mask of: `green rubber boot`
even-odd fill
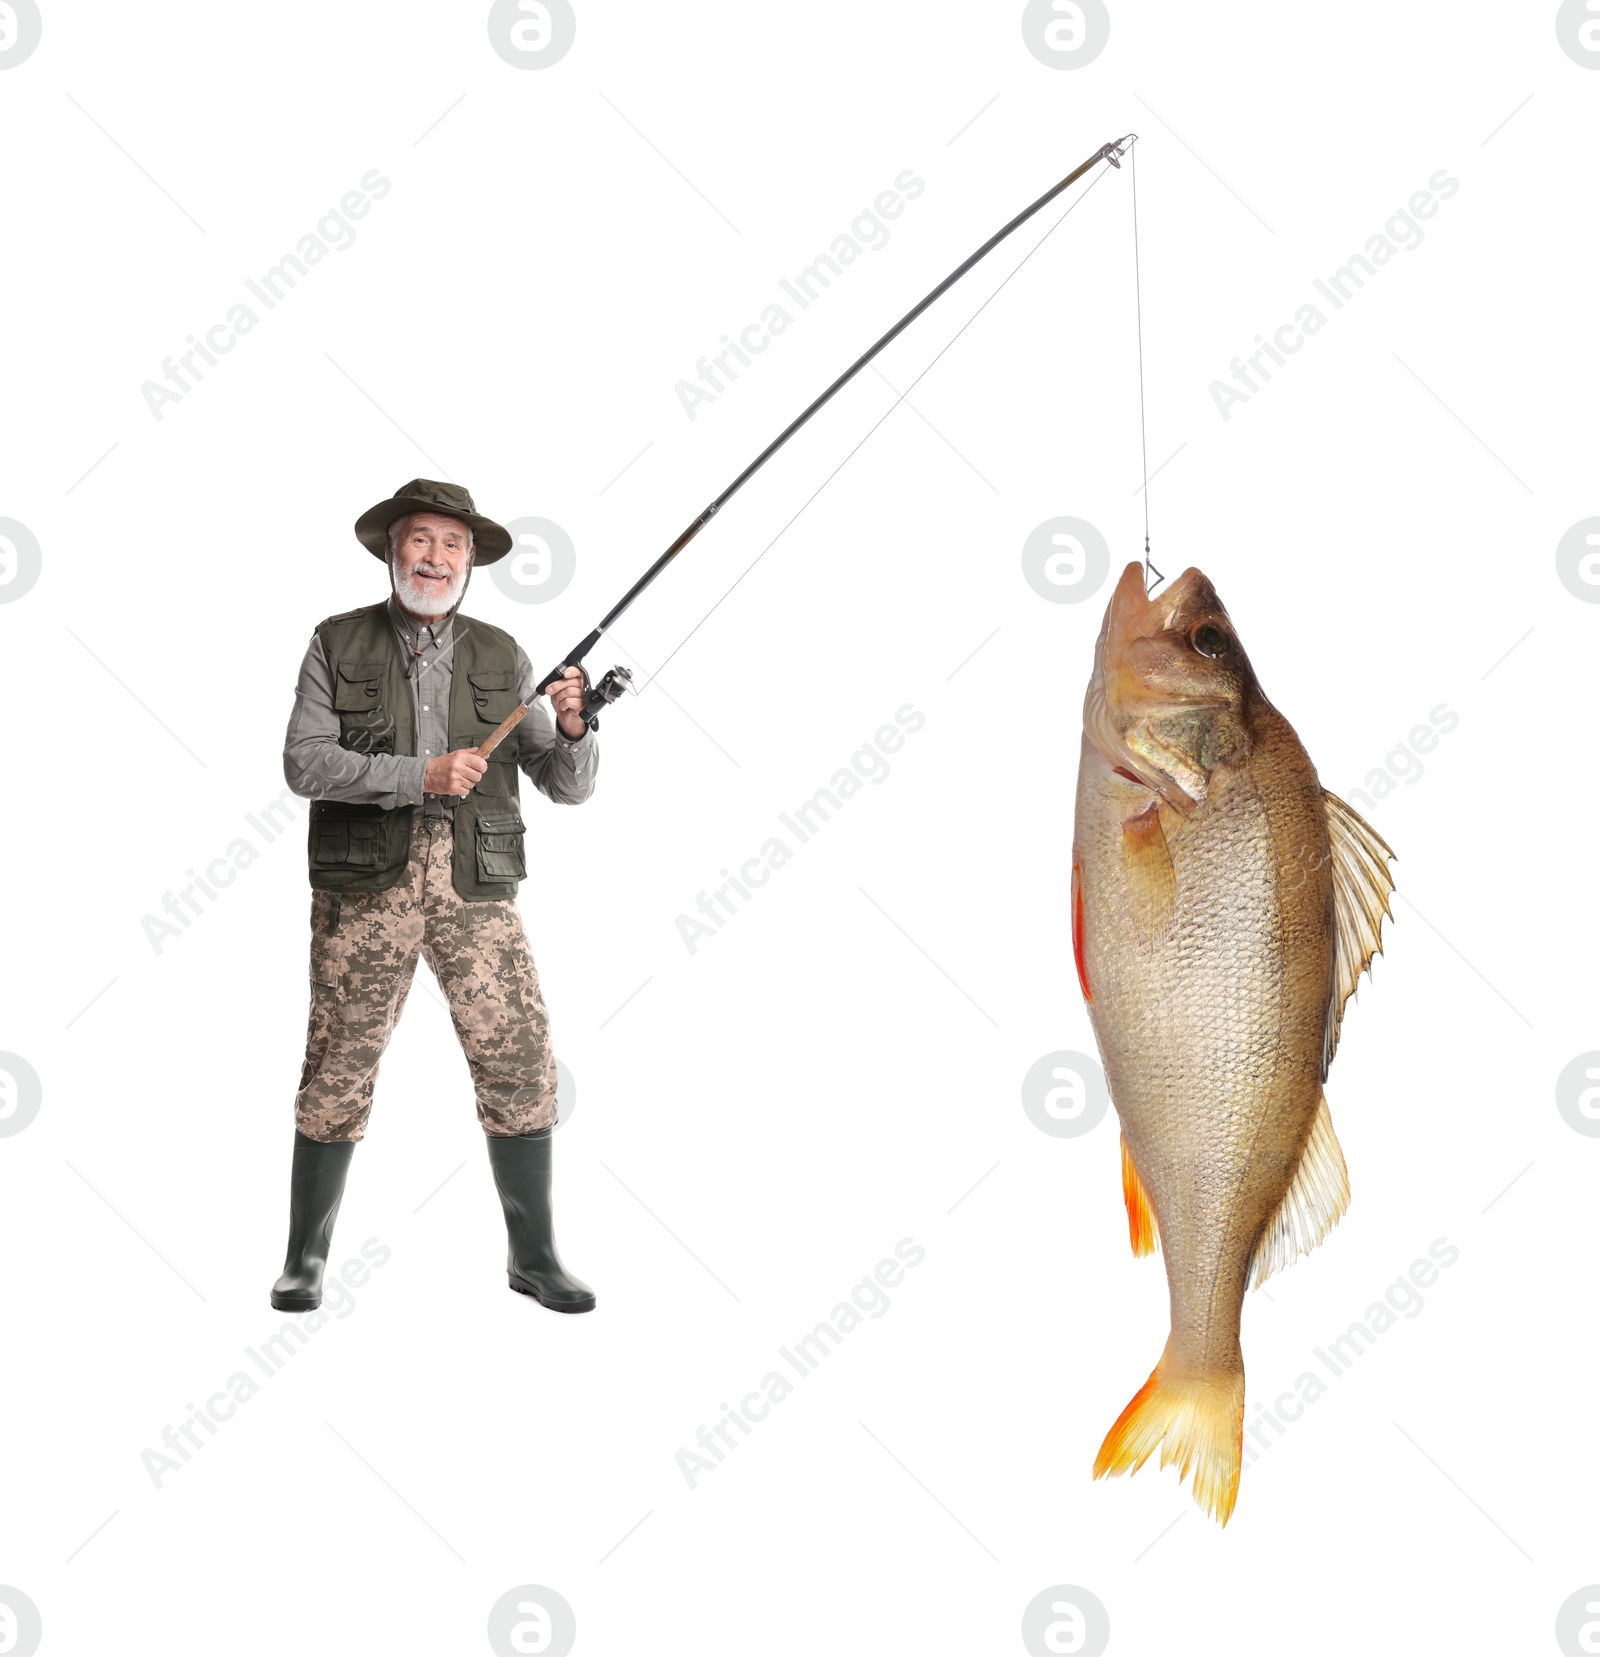
[[[271,1305],[278,1311],[313,1312],[321,1305],[323,1276],[331,1244],[331,1238],[355,1141],[317,1142],[296,1131],[291,1178],[291,1212],[289,1240],[284,1270],[271,1291]]]
[[[558,1256],[554,1239],[551,1200],[553,1128],[535,1134],[511,1137],[486,1135],[491,1165],[506,1219],[509,1244],[508,1278],[511,1289],[530,1296],[548,1309],[568,1313],[590,1312],[597,1305],[593,1290],[566,1272]]]

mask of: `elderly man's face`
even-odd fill
[[[460,598],[471,559],[467,526],[456,518],[433,514],[416,514],[403,521],[395,545],[393,568],[396,594],[403,608],[413,615],[427,620],[445,615]]]

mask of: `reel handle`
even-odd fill
[[[598,715],[600,711],[617,701],[632,688],[632,675],[630,670],[619,665],[607,671],[596,684],[587,685],[583,710],[583,718],[586,725],[591,731],[598,729]]]

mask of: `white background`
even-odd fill
[[[46,1653],[486,1651],[489,1606],[518,1584],[548,1584],[575,1609],[578,1653],[1021,1651],[1022,1608],[1051,1584],[1081,1584],[1108,1608],[1112,1652],[1554,1650],[1557,1607],[1600,1573],[1593,1528],[1594,1194],[1600,1148],[1557,1114],[1554,1079],[1595,1035],[1591,608],[1557,581],[1554,546],[1594,499],[1592,137],[1600,79],[1563,55],[1545,1],[1360,10],[1113,4],[1110,45],[1087,67],[1051,70],[1025,49],[1018,6],[581,6],[571,53],[530,73],[490,49],[483,5],[279,8],[47,6],[40,49],[0,79],[5,316],[1,509],[42,545],[38,584],[0,614],[7,675],[3,1047],[43,1078],[38,1118],[0,1144],[1,1576],[40,1607]],[[480,575],[466,605],[553,661],[820,386],[996,227],[1104,142],[1136,130],[1151,468],[1156,564],[1205,569],[1329,787],[1348,795],[1441,703],[1460,723],[1369,816],[1399,853],[1397,919],[1346,1028],[1328,1091],[1355,1197],[1331,1239],[1247,1306],[1250,1403],[1278,1395],[1438,1237],[1461,1258],[1251,1469],[1224,1532],[1166,1470],[1095,1485],[1090,1461],[1166,1335],[1163,1267],[1128,1254],[1113,1115],[1079,1138],[1044,1135],[1022,1111],[1021,1078],[1046,1052],[1094,1049],[1069,958],[1066,899],[1080,700],[1105,597],[1050,604],[1021,577],[1022,540],[1049,516],[1087,518],[1123,564],[1142,544],[1129,173],[1110,174],[647,690],[604,720],[599,792],[578,812],[526,795],[533,872],[520,898],[578,1107],[556,1141],[559,1240],[600,1309],[558,1319],[505,1289],[502,1228],[462,1061],[425,968],[390,1051],[338,1224],[335,1267],[376,1237],[393,1257],[270,1382],[243,1355],[272,1336],[305,1008],[306,882],[300,820],[158,954],[142,922],[283,790],[279,753],[297,665],[314,622],[385,590],[349,524],[412,475],[455,477],[491,516],[553,518],[577,545],[577,577],[549,604],[517,604]],[[738,497],[618,629],[644,680],[895,399],[869,371]],[[909,167],[926,191],[727,393],[687,420],[673,389]],[[906,1237],[927,1250],[891,1299],[693,1489],[673,1458]],[[139,390],[374,167],[393,187],[334,252],[158,422]],[[926,726],[724,929],[690,955],[673,924],[909,702]],[[1442,167],[1460,191],[1274,379],[1224,421],[1208,390]],[[1052,209],[1003,246],[883,357],[903,390],[1054,220]],[[157,1488],[140,1454],[241,1369],[262,1389]]]

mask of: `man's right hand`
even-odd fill
[[[429,760],[425,768],[423,787],[425,793],[465,798],[487,770],[487,762],[470,747],[442,755]]]

